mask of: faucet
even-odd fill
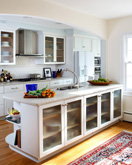
[[[75,83],[73,87],[75,87],[79,88],[79,79],[76,73],[71,70],[67,68],[63,70],[63,72],[66,71],[68,71],[74,74],[75,78],[76,76],[77,83]]]

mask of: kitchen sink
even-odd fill
[[[64,90],[73,89],[77,89],[77,87],[71,86],[67,86],[63,87],[57,88],[57,90]],[[84,86],[79,86],[79,88],[83,87]]]

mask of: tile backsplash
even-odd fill
[[[28,78],[30,75],[31,74],[37,73],[42,75],[40,76],[43,77],[43,68],[45,68],[50,67],[52,71],[57,70],[55,65],[50,65],[40,64],[36,64],[37,57],[16,57],[16,65],[12,65],[0,66],[0,73],[1,75],[1,70],[3,69],[8,71],[13,77],[13,78],[17,79],[15,78]]]

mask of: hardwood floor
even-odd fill
[[[69,163],[80,156],[84,154],[90,150],[101,144],[107,140],[114,136],[123,130],[129,131],[132,132],[132,123],[126,122],[120,122],[114,125],[95,135],[79,144],[58,154],[45,161],[43,161],[40,163],[36,163],[29,159],[11,150],[8,145],[5,141],[5,137],[9,134],[13,132],[13,125],[3,120],[4,121],[0,121],[0,165],[36,165],[34,164],[43,165],[65,165],[68,163]]]

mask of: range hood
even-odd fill
[[[18,51],[19,53],[15,55],[18,56],[43,56],[43,54],[39,54],[38,51],[38,35],[36,31],[28,30],[18,30],[18,39],[19,37],[18,42],[19,45],[18,48],[19,46]]]

